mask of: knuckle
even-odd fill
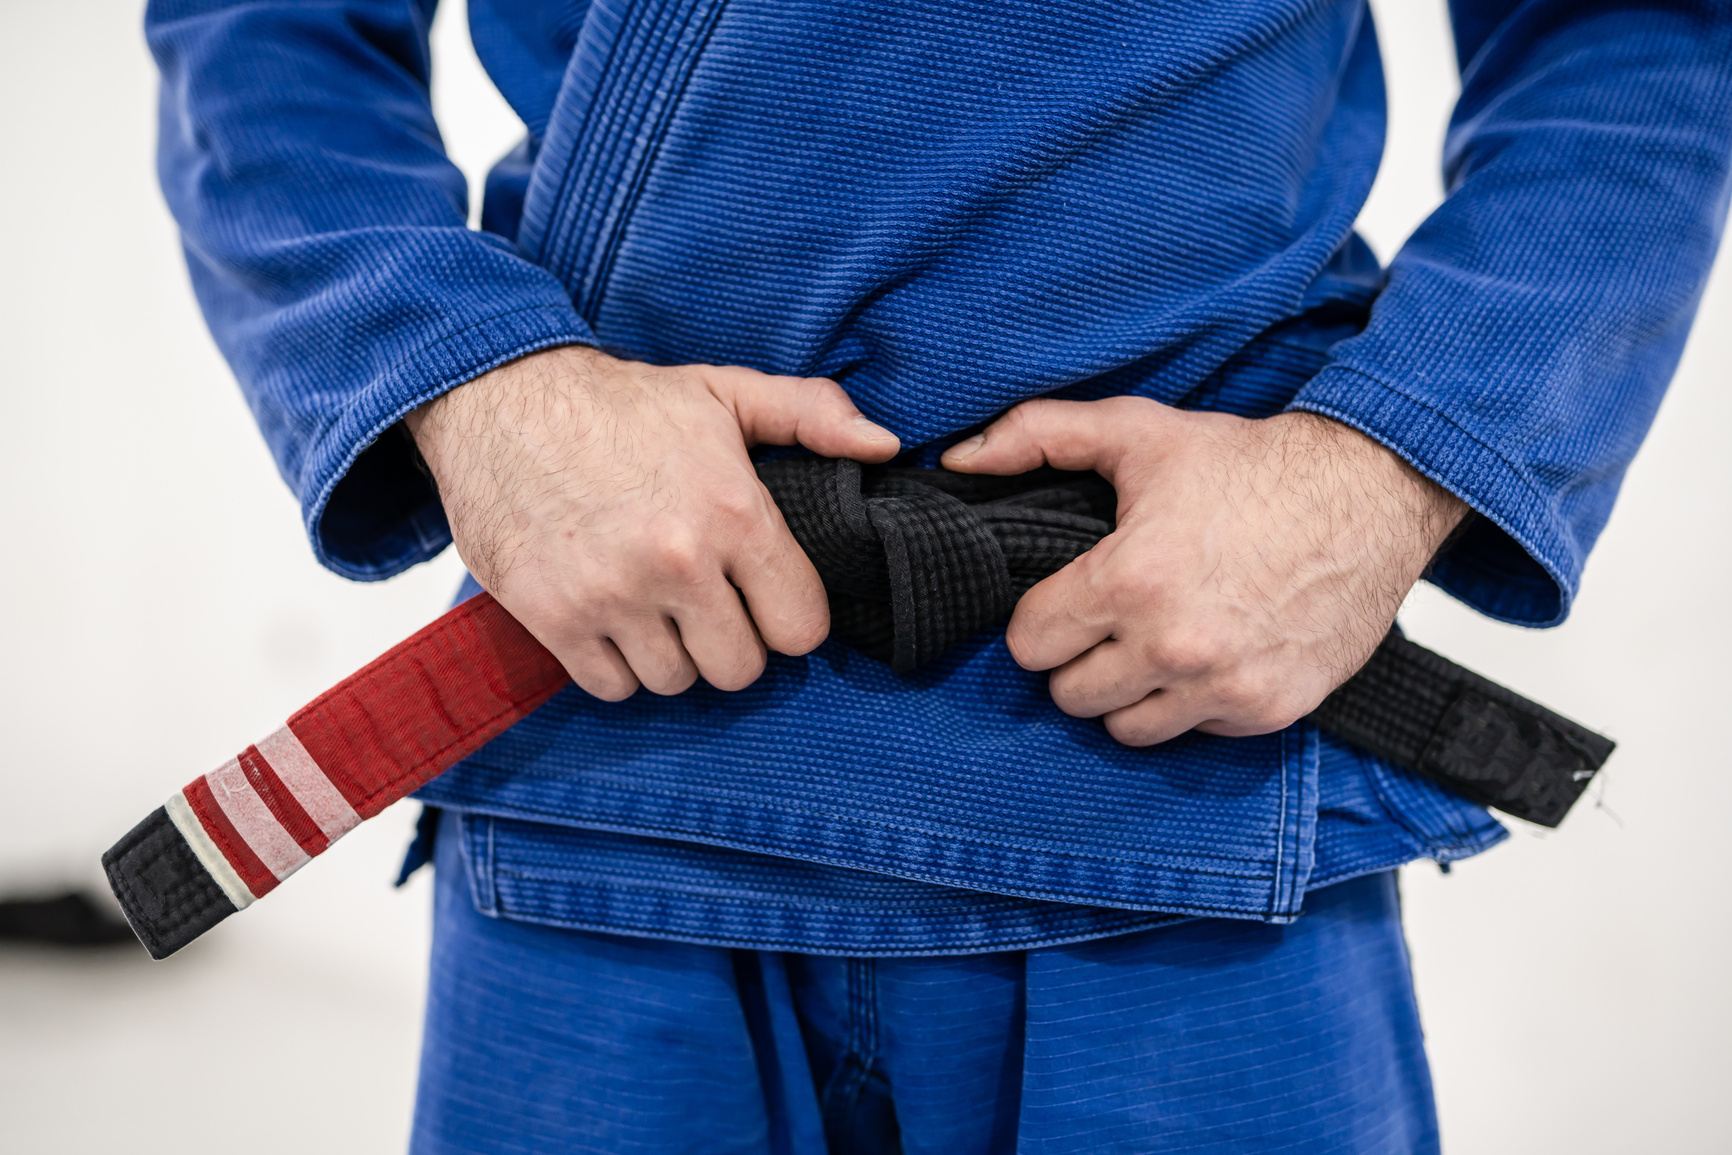
[[[1031,434],[1041,419],[1048,415],[1054,402],[1046,399],[1033,399],[1021,403],[1011,409],[1001,420],[1005,431],[1017,437],[1025,437]]]
[[[593,697],[606,702],[618,702],[630,697],[638,688],[637,680],[614,669],[608,664],[585,662],[566,662],[567,671],[580,688]]]
[[[1007,648],[1018,665],[1029,670],[1037,669],[1037,653],[1035,647],[1034,631],[1014,620],[1007,630],[1005,639]],[[1056,699],[1057,683],[1054,687]]]
[[[1162,558],[1153,555],[1144,544],[1122,531],[1114,531],[1070,563],[1077,578],[1077,594],[1093,611],[1113,614],[1116,621],[1148,622],[1170,601]]]
[[[1107,715],[1104,723],[1109,735],[1121,744],[1129,746],[1146,746],[1155,744],[1161,736],[1155,726],[1131,716],[1120,714]]]
[[[1195,677],[1213,666],[1219,648],[1207,633],[1196,629],[1183,629],[1166,633],[1152,643],[1148,656],[1155,666],[1181,677]]]
[[[1236,718],[1260,717],[1269,711],[1271,703],[1270,693],[1261,680],[1242,672],[1235,672],[1219,679],[1214,688],[1217,699],[1227,713]]]
[[[696,679],[696,670],[681,651],[677,653],[663,645],[655,645],[639,655],[634,655],[633,670],[644,687],[659,695],[677,694],[690,687]]]
[[[1308,713],[1311,707],[1304,702],[1299,696],[1291,693],[1281,693],[1265,704],[1257,723],[1264,728],[1259,732],[1268,733],[1285,729],[1298,721]]]
[[[712,686],[724,691],[735,691],[743,689],[755,682],[762,674],[766,665],[766,655],[755,647],[741,647],[739,652],[732,655],[706,679]]]
[[[665,528],[655,536],[650,547],[650,555],[656,571],[662,576],[683,583],[695,582],[705,575],[708,552],[696,534],[683,527]]]
[[[825,407],[840,406],[852,410],[853,404],[846,391],[836,382],[828,378],[818,377],[799,378],[800,400],[803,404],[815,407]]]
[[[671,696],[679,694],[690,688],[696,681],[697,674],[688,668],[666,670],[655,676],[653,680],[647,677],[643,679],[645,687],[660,696]]]
[[[640,583],[633,580],[622,570],[610,568],[603,571],[589,574],[573,594],[572,617],[578,621],[600,622],[617,616],[620,612],[633,606],[641,596]]]
[[[1304,710],[1297,707],[1287,695],[1248,695],[1243,701],[1224,701],[1225,709],[1221,711],[1223,719],[1232,725],[1235,732],[1244,735],[1266,734],[1285,729],[1303,716]]]
[[[717,516],[730,523],[764,523],[768,521],[768,497],[762,486],[733,485],[722,488],[711,497],[712,508]]]
[[[804,582],[783,588],[782,595],[776,602],[776,611],[771,615],[759,615],[757,620],[763,639],[770,649],[792,656],[804,654],[818,647],[828,637],[830,629],[829,607],[821,586],[814,581],[809,588]]]
[[[1270,711],[1260,711],[1249,713],[1235,729],[1238,736],[1253,736],[1269,734],[1285,729],[1294,720]]]
[[[784,652],[794,656],[805,654],[821,645],[830,632],[827,614],[823,616],[807,616],[789,623],[783,635]]]
[[[1075,717],[1086,717],[1098,715],[1101,711],[1088,709],[1089,703],[1084,692],[1074,684],[1074,679],[1066,677],[1061,673],[1054,673],[1049,680],[1049,693],[1053,702],[1063,713]]]

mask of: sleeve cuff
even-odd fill
[[[596,343],[593,333],[568,305],[548,303],[523,307],[480,321],[438,339],[405,358],[362,391],[315,441],[301,480],[306,526],[317,560],[336,573],[357,580],[384,580],[439,554],[452,540],[434,483],[421,468],[410,440],[394,426],[412,409],[500,365],[536,351],[564,345]]]
[[[1308,411],[1340,421],[1377,440],[1465,502],[1477,515],[1440,555],[1426,579],[1494,619],[1528,626],[1549,626],[1563,621],[1573,600],[1583,559],[1554,503],[1521,468],[1438,409],[1393,385],[1341,364],[1331,364],[1310,381],[1288,405],[1288,411]]]

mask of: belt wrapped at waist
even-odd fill
[[[103,855],[104,868],[127,917],[152,956],[162,959],[268,891],[343,834],[462,760],[547,701],[569,681],[560,663],[485,593],[465,602],[309,704],[279,730],[177,793]],[[1090,548],[1114,528],[1115,493],[1099,476],[1042,469],[1010,478],[794,457],[760,466],[759,475],[823,580],[830,599],[833,636],[902,671],[917,669],[955,644],[1001,622],[1025,591]],[[1311,717],[1318,726],[1480,803],[1546,826],[1556,826],[1614,748],[1612,742],[1392,633],[1361,670],[1329,696]]]

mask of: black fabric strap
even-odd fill
[[[154,959],[164,959],[236,911],[236,907],[206,869],[163,808],[159,807],[104,854],[101,861],[114,893],[135,933]]]
[[[952,646],[1002,620],[1027,590],[1083,553],[1112,531],[1117,495],[1099,476],[1042,469],[1007,478],[966,475],[941,470],[864,467],[852,461],[798,458],[763,464],[757,469],[797,541],[814,563],[829,595],[834,636],[905,673],[924,665]]]
[[[926,664],[953,645],[1001,622],[1024,592],[1086,551],[1115,528],[1116,494],[1099,476],[1042,469],[1011,477],[985,477],[938,470],[862,466],[852,461],[790,458],[759,465],[758,471],[797,541],[811,558],[829,592],[833,635],[904,673]],[[1612,742],[1393,633],[1362,670],[1335,691],[1310,717],[1322,728],[1485,805],[1545,826],[1556,826],[1614,748]]]
[[[1311,716],[1320,727],[1406,768],[1437,781],[1475,801],[1545,826],[1556,827],[1615,748],[1615,743],[1392,632],[1355,676],[1327,698]]]

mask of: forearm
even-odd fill
[[[384,577],[442,548],[448,539],[434,492],[412,465],[405,442],[378,438],[414,406],[505,361],[546,346],[591,340],[557,279],[515,255],[504,241],[467,229],[464,180],[443,154],[429,104],[426,32],[432,6],[394,2],[179,4],[156,0],[147,12],[148,39],[163,73],[159,167],[165,195],[181,227],[194,286],[214,336],[235,371],[283,473],[299,498],[320,560],[351,577]]]
[[[1579,582],[1581,567],[1609,512],[1624,471],[1642,441],[1680,353],[1723,227],[1732,147],[1732,16],[1684,5],[1629,12],[1549,3],[1457,5],[1458,30],[1469,59],[1446,158],[1450,195],[1391,263],[1389,282],[1363,335],[1336,347],[1332,361],[1292,404],[1354,425],[1390,447],[1485,516],[1438,561],[1436,580],[1495,616],[1537,625],[1561,620]]]

